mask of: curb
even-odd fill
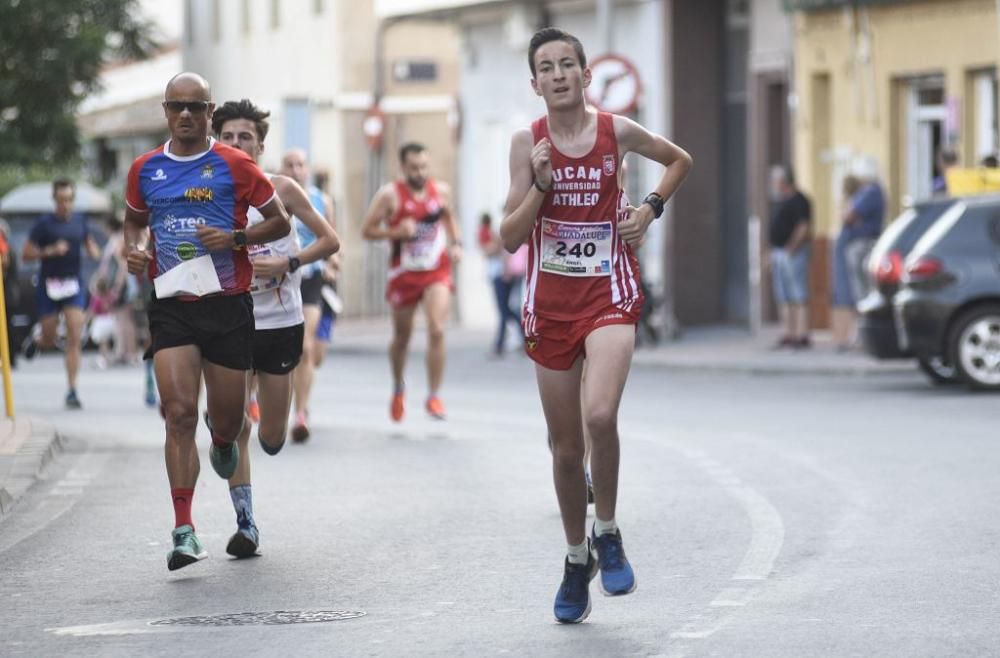
[[[60,453],[64,450],[65,442],[54,426],[42,421],[28,418],[27,422],[29,426],[26,437],[12,455],[0,455],[0,519],[9,514],[27,491],[38,479],[48,464]]]

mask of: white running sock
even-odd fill
[[[597,536],[601,536],[607,534],[616,534],[618,530],[616,522],[613,518],[608,521],[603,521],[595,517],[594,530],[594,534]]]
[[[585,539],[585,541],[577,545],[568,545],[567,557],[570,563],[577,564],[587,564],[590,554],[589,543],[589,539]]]

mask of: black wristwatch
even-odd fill
[[[290,256],[288,259],[288,273],[294,273],[301,265],[300,259],[294,256]]]
[[[242,230],[234,230],[233,235],[234,249],[242,249],[246,248],[247,244],[247,240],[245,232]]]
[[[659,218],[663,212],[665,203],[663,198],[657,193],[654,192],[649,194],[644,198],[643,203],[650,205],[654,214],[654,218]]]

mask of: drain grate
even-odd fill
[[[316,611],[287,611],[249,612],[226,614],[183,617],[151,621],[148,625],[155,626],[218,626],[277,625],[332,622],[365,616],[366,612],[360,611],[336,610],[318,610]]]

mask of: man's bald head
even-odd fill
[[[309,184],[310,180],[310,173],[306,151],[300,148],[293,148],[286,151],[282,158],[281,173],[292,178],[301,185],[305,186]]]
[[[198,74],[191,72],[182,72],[171,78],[166,87],[165,94],[165,100],[202,100],[207,101],[211,100],[211,89],[208,81]]]
[[[209,83],[201,76],[195,73],[185,72],[173,76],[166,86],[163,106],[172,140],[171,149],[179,148],[178,154],[185,155],[202,152],[208,142],[208,134],[209,122],[214,111],[214,105],[211,101],[211,92]]]

